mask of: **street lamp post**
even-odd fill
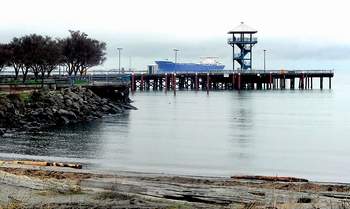
[[[177,56],[177,52],[180,50],[176,49],[173,49],[175,53],[175,63],[174,67],[175,65],[174,70],[176,74],[176,70]]]
[[[264,50],[264,72],[266,72],[266,50],[264,48],[263,52]]]
[[[130,55],[129,60],[129,70],[131,73],[132,65],[132,57]]]
[[[119,56],[119,69],[118,70],[120,75],[121,71],[121,50],[124,48],[117,48]]]

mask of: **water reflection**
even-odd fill
[[[112,167],[116,164],[121,160],[125,160],[125,156],[127,156],[131,148],[130,143],[133,138],[129,137],[130,129],[129,122],[130,124],[130,113],[129,111],[120,115],[108,118],[105,119],[102,124],[103,126],[102,132],[100,139],[100,148],[96,151],[96,155],[95,159],[100,162],[92,166],[96,168],[106,168],[106,166]]]
[[[230,140],[232,164],[233,173],[238,170],[243,171],[248,169],[251,165],[251,160],[253,153],[251,153],[250,149],[254,144],[252,135],[254,126],[253,119],[252,105],[249,96],[249,92],[236,92],[232,94],[231,99],[233,104],[230,108],[231,113],[231,117],[229,121],[231,133]]]
[[[124,127],[128,125],[128,113],[124,113],[117,116],[109,116],[103,119],[99,119],[92,122],[80,124],[70,124],[70,126],[48,130],[37,133],[15,134],[11,136],[1,138],[0,147],[0,156],[12,156],[10,154],[15,157],[18,156],[25,158],[31,156],[41,156],[58,157],[75,160],[84,159],[95,159],[102,158],[105,153],[104,149],[105,145],[105,139],[106,129],[111,125],[107,125],[116,123],[119,128],[123,130],[128,130]]]

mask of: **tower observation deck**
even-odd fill
[[[250,69],[252,69],[252,50],[253,46],[257,43],[257,38],[252,36],[258,31],[254,29],[241,22],[241,24],[232,30],[228,32],[228,34],[232,34],[232,37],[228,39],[228,44],[232,45],[233,53],[233,71],[235,68],[235,61],[240,65],[240,69],[244,71],[246,71]],[[237,51],[238,50],[239,51],[235,52],[235,47]]]

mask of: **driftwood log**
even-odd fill
[[[30,177],[22,175],[17,175],[2,171],[0,171],[0,184],[2,183],[15,186],[20,187],[28,188],[36,190],[47,190],[56,192],[61,193],[65,193],[76,192],[80,191],[80,187],[77,185],[69,181],[59,181],[55,179],[43,179]],[[1,188],[0,191],[1,193]]]
[[[307,179],[292,177],[273,176],[272,176],[233,176],[230,178],[234,179],[249,180],[260,180],[264,181],[281,182],[310,182]]]
[[[40,166],[48,166],[63,167],[67,167],[77,169],[82,169],[82,165],[81,164],[63,163],[59,162],[55,162],[37,161],[27,161],[23,160],[25,161],[0,161],[0,164],[16,164],[23,165]]]

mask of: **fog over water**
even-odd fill
[[[342,0],[326,1],[308,0],[287,0],[283,1],[273,0],[252,0],[244,2],[233,0],[206,1],[180,0],[174,1],[152,0],[145,1],[139,0],[120,1],[112,0],[59,0],[38,0],[34,1],[16,0],[2,1],[2,8],[6,8],[0,14],[0,42],[8,42],[14,37],[26,34],[36,33],[58,37],[64,37],[69,35],[68,30],[79,30],[85,32],[90,36],[107,43],[107,59],[103,66],[96,67],[102,69],[109,69],[118,67],[117,48],[122,47],[122,67],[129,68],[129,61],[131,56],[131,67],[140,70],[144,70],[148,64],[154,64],[154,60],[165,59],[174,59],[173,48],[179,48],[179,62],[198,62],[200,56],[218,56],[227,69],[231,69],[231,48],[226,42],[228,37],[227,33],[243,21],[248,25],[257,30],[258,44],[254,47],[253,58],[253,67],[260,70],[263,66],[263,50],[267,49],[267,69],[326,69],[347,70],[350,63],[350,32],[347,28],[349,2]],[[248,8],[250,12],[243,9],[238,9],[237,5]]]
[[[100,33],[85,31],[92,37],[107,43],[107,59],[103,65],[94,67],[94,69],[101,69],[106,70],[118,68],[118,53],[116,49],[122,45],[123,49],[121,56],[121,66],[127,69],[131,68],[135,70],[146,70],[147,65],[152,64],[157,60],[174,60],[174,55],[173,48],[179,48],[178,59],[179,62],[199,62],[200,57],[209,56],[216,56],[221,63],[225,64],[226,69],[232,69],[232,63],[231,58],[232,54],[232,50],[231,46],[227,44],[227,31],[222,31],[219,36],[195,39],[177,39],[175,35],[164,35],[157,33],[152,34],[148,33],[142,33],[138,34],[132,33]],[[350,65],[350,43],[346,43],[331,42],[327,40],[315,40],[311,38],[306,39],[290,38],[286,37],[282,38],[265,37],[263,34],[257,33],[258,43],[253,49],[253,69],[263,69],[263,49],[267,50],[266,60],[268,69],[278,70],[283,69],[325,69],[348,70]],[[18,31],[16,32],[8,32],[0,33],[0,39],[3,42],[9,42],[13,37],[36,32],[34,31]],[[62,31],[58,33],[43,32],[42,34],[60,38],[70,35],[68,31]]]

